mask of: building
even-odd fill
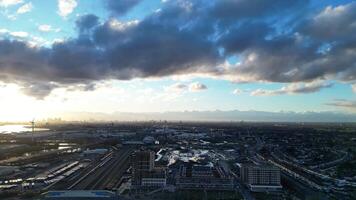
[[[132,184],[133,188],[156,188],[165,187],[166,185],[166,170],[163,168],[159,168],[155,167],[155,153],[152,151],[136,151],[132,157],[132,165],[133,173]]]
[[[197,165],[193,165],[192,168],[192,177],[212,177],[213,175],[212,167],[208,166]]]
[[[280,169],[276,167],[270,165],[264,164],[265,165],[247,164],[242,164],[240,170],[241,177],[241,181],[247,185],[251,191],[257,192],[272,191],[277,191],[281,189],[282,189],[282,187],[280,181]]]
[[[104,154],[108,152],[108,149],[88,149],[83,152],[85,156],[86,155],[99,154]]]
[[[151,136],[146,136],[145,138],[144,136],[143,143],[146,144],[155,144],[155,138]]]
[[[151,171],[143,174],[141,180],[141,186],[145,188],[160,188],[165,187],[167,183],[166,176],[166,171],[161,169],[155,169]]]
[[[179,173],[176,178],[176,187],[182,190],[187,189],[200,190],[233,190],[234,186],[233,179],[228,172],[226,172],[223,168],[218,165],[213,166],[215,167],[199,165],[182,164],[179,169]]]
[[[138,151],[136,152],[135,152],[132,158],[132,162],[133,170],[138,172],[147,171],[152,171],[154,168],[155,153],[152,151]]]
[[[118,200],[119,198],[114,192],[103,190],[65,190],[61,191],[49,191],[44,194],[44,200]]]

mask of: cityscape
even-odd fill
[[[0,0],[0,200],[356,200],[356,0],[108,0]]]
[[[32,133],[30,125],[26,127],[30,130],[19,134],[1,134],[1,166],[0,199],[164,199],[355,199],[356,189],[355,134],[355,123],[297,123],[205,122],[170,122],[164,121],[101,123],[74,123],[57,121],[57,123],[38,123]]]

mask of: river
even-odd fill
[[[33,130],[32,129],[30,125],[1,125],[0,128],[0,134],[4,134],[19,133],[29,132]],[[40,128],[35,128],[35,131],[45,131],[50,129]]]

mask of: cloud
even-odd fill
[[[197,82],[193,83],[192,82],[189,86],[189,90],[193,92],[194,92],[205,90],[209,88],[205,85],[201,83]]]
[[[171,92],[169,91],[174,92],[182,92],[186,90],[187,89],[187,85],[180,83],[177,83],[173,84],[169,86],[164,88],[165,90],[166,91]]]
[[[6,34],[10,32],[8,29],[2,29],[4,28],[0,29],[0,34]]]
[[[0,0],[0,7],[7,7],[15,5],[22,3],[23,3],[23,0]]]
[[[168,1],[162,4],[160,12],[153,12],[139,20],[124,21],[118,16],[122,16],[140,2],[138,1],[106,1],[107,6],[117,14],[102,22],[94,15],[86,15],[79,17],[76,23],[78,35],[52,45],[38,46],[30,46],[24,39],[26,33],[12,34],[20,40],[0,40],[0,74],[1,80],[27,85],[34,79],[39,84],[52,82],[60,86],[90,83],[107,79],[128,80],[136,78],[151,78],[178,75],[193,75],[230,80],[236,82],[266,82],[289,83],[290,85],[275,91],[260,91],[255,94],[293,94],[318,91],[330,85],[309,85],[319,80],[331,81],[354,82],[356,78],[356,40],[354,27],[355,19],[353,9],[356,4],[352,3],[326,8],[320,11],[311,10],[307,0],[279,0],[275,1],[241,0],[237,1],[227,0],[215,0],[208,3],[204,0],[190,1]],[[68,16],[78,4],[73,0],[60,0],[59,8],[61,16]],[[338,29],[338,22],[347,28],[337,32],[316,31],[328,27],[327,21],[332,21],[330,28]],[[226,67],[227,60],[232,56],[238,57],[238,62]]]
[[[312,36],[316,38],[323,39],[329,41],[336,39],[341,40],[348,38],[355,33],[356,29],[355,22],[356,24],[356,13],[354,12],[356,8],[356,2],[352,2],[344,5],[332,6],[328,6],[324,9],[318,14],[304,24],[303,31]]]
[[[43,24],[38,26],[38,30],[42,32],[50,32],[55,31],[53,32],[58,32],[61,30],[58,28],[56,29],[54,28],[50,25],[47,24]]]
[[[139,3],[142,1],[140,0],[103,0],[106,1],[106,2],[108,9],[116,15],[121,16],[125,14],[131,9]]]
[[[18,7],[17,14],[23,14],[29,12],[33,9],[33,6],[31,2],[27,3],[23,5],[19,8]]]
[[[206,85],[203,84],[198,82],[193,82],[195,83],[191,83],[188,85],[181,83],[176,83],[171,85],[167,87],[165,87],[165,91],[170,92],[174,92],[181,93],[186,91],[195,92],[204,90],[208,89]]]
[[[81,33],[82,32],[89,30],[94,27],[98,25],[99,25],[99,18],[95,15],[91,14],[87,14],[87,15],[80,16],[76,22],[76,25]]]
[[[25,94],[29,96],[31,96],[39,100],[41,100],[48,96],[54,88],[59,87],[55,84],[49,83],[33,83],[35,84],[31,84],[24,86],[26,87],[21,88],[21,91]]]
[[[243,91],[242,90],[237,88],[238,89],[233,90],[232,94],[233,93],[235,95],[240,95]]]
[[[356,93],[356,84],[352,84],[351,87],[353,92]]]
[[[253,96],[270,96],[275,95],[294,94],[301,94],[312,93],[320,91],[321,89],[333,87],[331,83],[324,83],[319,81],[315,81],[317,82],[305,83],[306,84],[294,83],[290,84],[277,90],[268,90],[258,89],[251,92],[252,97]]]
[[[356,101],[349,100],[343,99],[336,99],[332,102],[326,103],[326,105],[331,106],[344,108],[349,109],[356,110]]]
[[[355,79],[355,57],[356,37],[354,37],[356,17],[353,11],[356,4],[352,3],[335,7],[329,7],[317,14],[312,14],[313,17],[294,22],[298,24],[290,34],[277,34],[270,24],[265,22],[258,24],[248,21],[226,33],[219,40],[221,44],[226,47],[227,55],[237,54],[241,57],[241,61],[233,70],[225,70],[224,74],[237,82],[254,81],[285,82],[294,82],[309,81],[322,78],[329,79],[337,79],[345,81],[350,81]]]
[[[11,36],[13,36],[19,38],[24,38],[29,36],[30,35],[26,32],[22,31],[16,31],[12,32],[9,32]]]
[[[297,0],[293,1],[289,0],[276,0],[272,1],[250,0],[219,0],[214,2],[214,6],[210,10],[211,16],[223,23],[229,22],[230,23],[234,22],[234,20],[238,19],[255,18],[259,18],[267,16],[272,14],[284,14],[287,12],[292,10],[296,12],[295,8],[298,8],[298,10],[304,5],[308,4],[309,0]]]
[[[72,13],[77,6],[78,5],[76,0],[58,0],[58,14],[63,17],[65,17]]]

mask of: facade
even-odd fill
[[[271,191],[278,190],[282,188],[280,181],[280,169],[276,167],[269,165],[264,165],[246,164],[242,164],[241,167],[240,171],[241,177],[242,182],[246,184],[250,189],[252,191],[258,192],[259,191]]]
[[[62,191],[50,191],[44,194],[44,200],[118,200],[119,198],[114,192],[103,190],[66,190]]]
[[[234,188],[233,178],[219,166],[213,166],[215,167],[197,165],[189,166],[181,165],[180,167],[179,174],[176,178],[176,184],[177,188],[182,190],[186,189],[209,190],[233,190]]]
[[[158,188],[165,187],[167,183],[166,180],[166,175],[165,170],[157,169],[154,170],[144,174],[143,175],[141,179],[141,186],[147,188]]]
[[[193,165],[192,168],[192,176],[195,177],[212,177],[213,175],[212,167],[208,166]]]
[[[155,153],[152,151],[138,151],[137,153],[136,151],[132,158],[132,165],[134,170],[139,171],[151,171],[154,169],[154,165]]]
[[[132,157],[132,165],[133,173],[132,186],[135,188],[156,188],[165,187],[166,185],[166,170],[163,168],[159,168],[155,167],[154,161],[155,159],[155,153],[152,151],[137,151]]]

